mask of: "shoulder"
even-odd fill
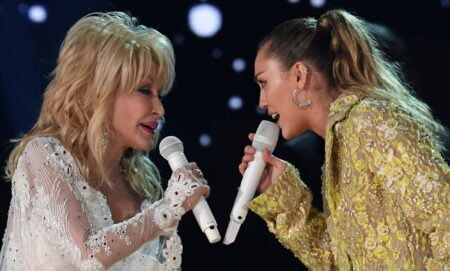
[[[365,98],[352,108],[346,119],[342,121],[340,129],[344,139],[351,137],[354,141],[357,137],[360,142],[374,141],[381,141],[385,145],[394,145],[400,142],[404,148],[406,145],[418,147],[430,147],[432,144],[431,140],[432,136],[429,130],[422,125],[420,121],[416,119],[408,112],[399,106],[387,101],[371,98]]]
[[[49,136],[44,136],[31,139],[27,144],[24,149],[23,156],[34,163],[40,163],[44,166],[50,165],[52,167],[60,174],[69,177],[78,169],[74,158],[71,154],[57,138]]]
[[[395,129],[400,132],[404,132],[413,129],[419,129],[421,125],[418,120],[414,119],[412,115],[399,106],[388,101],[371,98],[365,98],[350,111],[346,120],[350,124],[359,127],[358,132],[365,132],[364,128],[371,128],[377,130],[385,130],[389,128]]]
[[[30,140],[26,145],[24,149],[24,153],[39,151],[48,154],[54,153],[59,151],[64,148],[63,144],[57,139],[55,137],[47,136],[39,136],[41,137],[36,137]]]
[[[353,120],[356,118],[365,116],[371,118],[383,118],[395,112],[399,112],[399,108],[391,103],[387,101],[373,98],[366,97],[359,102],[349,113],[349,120]]]

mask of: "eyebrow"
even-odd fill
[[[265,72],[266,71],[260,71],[262,72],[258,72],[254,77],[254,80],[257,81],[258,81],[257,77],[261,74]]]

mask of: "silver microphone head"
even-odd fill
[[[276,145],[279,135],[280,130],[279,126],[275,123],[271,122],[272,121],[263,120],[258,127],[253,140],[252,146],[259,150],[265,149],[264,148],[269,150],[269,152],[273,152],[274,149]]]
[[[159,145],[160,154],[167,160],[170,155],[175,152],[183,152],[184,150],[183,144],[181,140],[174,136],[168,136],[161,140],[161,141]]]

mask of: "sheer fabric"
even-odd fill
[[[175,199],[167,195],[162,199],[153,203],[146,200],[142,203],[140,212],[130,219],[115,224],[105,197],[101,192],[91,187],[81,175],[74,159],[57,139],[50,137],[39,137],[29,142],[20,158],[12,180],[12,194],[7,225],[3,239],[3,244],[0,256],[0,270],[165,270],[175,270],[180,268],[182,247],[180,239],[173,224],[185,212],[181,205],[183,200],[194,192],[195,186],[184,187],[171,185],[169,189],[178,191],[181,196]],[[178,183],[183,175],[174,176],[169,183]],[[185,180],[184,184],[190,184],[191,180]]]

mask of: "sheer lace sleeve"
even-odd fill
[[[46,253],[54,255],[62,262],[69,261],[80,270],[103,270],[132,253],[146,242],[155,238],[160,235],[162,230],[176,231],[172,228],[185,212],[182,203],[192,193],[196,186],[191,186],[191,181],[180,178],[171,182],[168,192],[176,193],[177,197],[166,194],[164,198],[128,220],[95,231],[85,211],[85,204],[81,199],[79,192],[74,187],[74,182],[78,181],[79,173],[71,155],[60,145],[51,144],[48,140],[39,137],[28,144],[19,163],[23,170],[15,173],[21,173],[23,178],[17,178],[14,184],[13,195],[17,200],[22,214],[22,218],[26,217],[33,231],[42,243],[41,248],[50,248]],[[172,235],[166,243],[166,270],[178,268],[181,262],[177,253],[169,253],[177,250],[181,252],[181,243],[177,235]]]

